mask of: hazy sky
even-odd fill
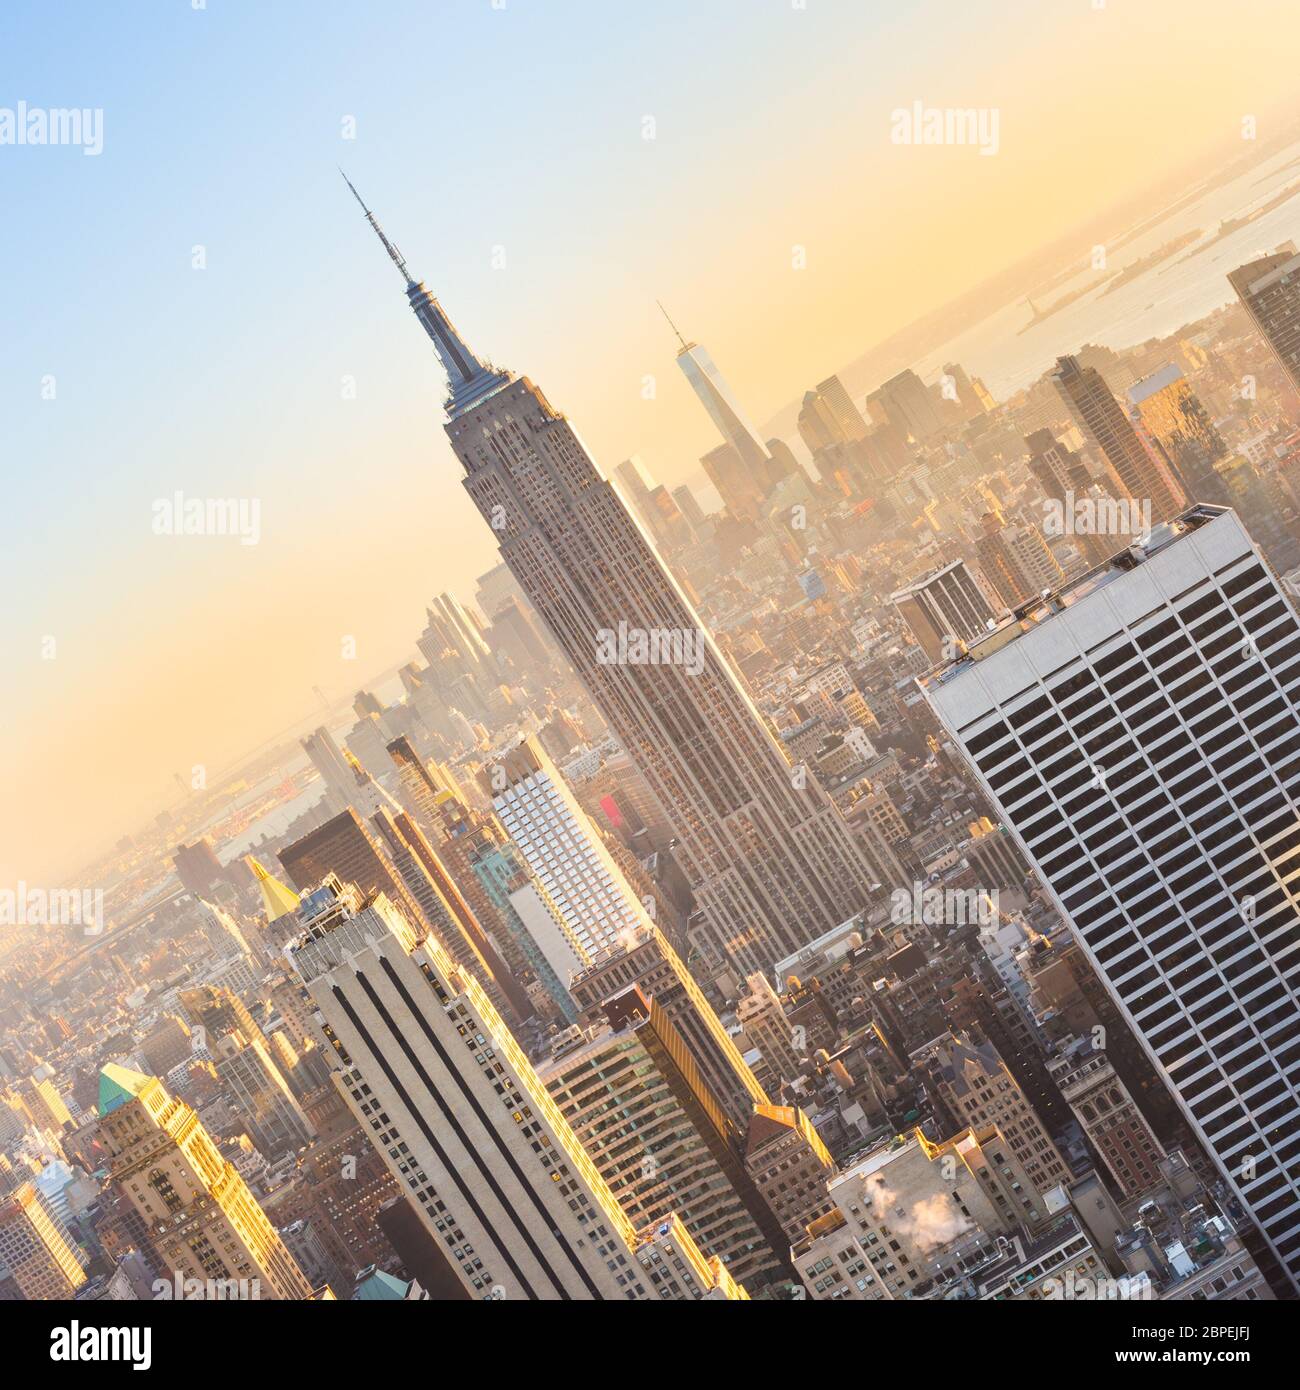
[[[37,4],[8,2],[0,11],[0,106],[102,108],[104,151],[0,145],[0,450],[6,486],[0,735],[0,885],[50,882],[155,812],[174,792],[173,771],[222,765],[310,711],[313,684],[340,695],[413,650],[427,596],[450,587],[467,599],[495,553],[440,430],[441,378],[397,278],[337,176],[341,163],[476,350],[534,379],[573,420],[605,468],[636,451],[661,481],[683,481],[717,439],[673,362],[674,344],[653,303],[662,296],[686,334],[706,344],[758,422],[888,334],[1236,133],[1243,113],[1268,113],[1292,91],[1300,7],[1274,0],[972,0],[655,0],[503,0],[382,3]],[[891,145],[890,111],[914,103],[999,109],[1000,153]],[[259,500],[261,542],[152,534],[154,500],[183,494]]]

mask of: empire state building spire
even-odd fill
[[[479,358],[465,343],[432,293],[411,274],[400,251],[388,238],[374,214],[366,205],[355,188],[340,168],[342,175],[388,255],[403,277],[410,306],[432,342],[448,379],[448,394],[444,404],[449,417],[453,419],[482,401],[512,380],[510,373],[497,370]]]
[[[495,536],[502,559],[531,602],[613,733],[645,779],[656,808],[677,834],[673,857],[690,884],[701,919],[702,953],[713,970],[729,962],[741,975],[764,970],[882,900],[883,887],[901,883],[904,871],[881,835],[854,835],[818,781],[792,765],[678,583],[569,423],[530,380],[492,371],[473,360],[482,377],[459,377],[448,367],[453,389],[444,430],[465,471],[464,485]],[[615,634],[680,634],[680,652],[650,663],[608,647]],[[413,307],[433,336],[451,331],[422,286],[408,287]],[[693,365],[703,350],[685,350]]]

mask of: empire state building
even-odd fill
[[[471,352],[431,293],[408,272],[403,258],[362,202],[368,220],[404,278],[409,303],[434,346],[448,380],[446,433],[465,470],[465,487],[497,537],[501,556],[542,617],[604,717],[650,785],[679,839],[674,853],[692,887],[712,945],[743,971],[762,970],[865,909],[886,873],[806,770],[791,766],[690,603],[569,423],[530,380],[494,368]]]

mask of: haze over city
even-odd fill
[[[228,1381],[257,1313],[231,1310],[232,1342],[158,1304],[275,1302],[276,1369],[339,1379],[338,1334],[360,1346],[369,1303],[488,1302],[516,1335],[530,1303],[904,1303],[871,1344],[931,1375],[938,1357],[901,1320],[923,1318],[992,1371],[981,1303],[1084,1303],[1070,1343],[1076,1365],[1249,1363],[1284,1341],[1281,1303],[1300,1298],[1300,124],[1291,93],[1300,12],[1255,0],[973,0],[730,0],[637,7],[572,0],[401,0],[373,5],[194,1],[144,10],[13,8],[0,17],[0,263],[6,267],[0,366],[8,486],[0,883],[0,1304],[42,1304],[4,1330],[16,1355],[188,1372],[197,1351]],[[471,1335],[439,1343],[445,1373],[481,1375],[492,1347]],[[286,1304],[348,1302],[299,1326]],[[553,1359],[579,1346],[545,1328]]]
[[[6,647],[18,672],[3,692],[5,781],[22,791],[3,811],[2,879],[61,879],[172,798],[175,772],[221,768],[312,711],[316,683],[334,697],[406,657],[424,597],[447,587],[464,596],[493,553],[436,430],[436,373],[395,306],[334,171],[342,163],[454,317],[493,359],[542,379],[606,468],[633,452],[670,485],[696,476],[710,427],[672,366],[675,345],[654,304],[661,297],[687,336],[706,341],[760,423],[875,344],[1045,246],[1076,234],[1059,263],[1087,260],[1097,224],[1126,203],[1150,208],[1240,149],[1242,116],[1256,114],[1265,139],[1286,95],[1300,16],[1279,7],[1204,3],[919,4],[893,15],[856,4],[726,4],[599,11],[600,52],[593,56],[589,5],[388,4],[381,13],[288,4],[259,15],[231,6],[118,14],[83,8],[74,31],[47,27],[34,7],[11,7],[0,19],[0,79],[16,99],[104,108],[104,151],[4,149],[12,217],[0,229],[0,251],[13,267],[0,360],[15,527],[1,565],[9,592],[39,596],[11,608]],[[176,544],[150,535],[151,503],[176,492],[262,499],[262,544]],[[1001,109],[1000,153],[891,145],[889,113],[914,101]],[[436,83],[389,81],[396,46],[418,48],[436,68]],[[343,636],[356,636],[357,661],[340,665]],[[806,247],[806,270],[791,270],[793,246]],[[41,398],[45,375],[57,378],[57,400]],[[1257,44],[1253,13],[1277,41]]]

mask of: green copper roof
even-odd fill
[[[152,1078],[110,1062],[100,1073],[97,1110],[101,1117],[139,1095],[140,1091]]]
[[[356,1287],[353,1296],[354,1301],[400,1301],[405,1299],[409,1285],[397,1278],[381,1271],[376,1271]]]

